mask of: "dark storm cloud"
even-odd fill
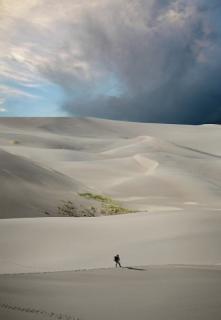
[[[221,123],[221,92],[220,88],[221,78],[221,1],[187,0],[176,0],[124,1],[107,1],[97,6],[97,10],[88,10],[82,14],[81,19],[75,24],[69,26],[69,37],[63,49],[66,53],[65,61],[58,57],[49,65],[43,66],[42,71],[50,80],[55,82],[63,88],[67,98],[62,107],[72,115],[94,116],[125,120],[153,122],[188,123],[207,123],[212,122]],[[108,84],[114,82],[114,89],[109,93]],[[78,48],[77,55],[73,52],[77,42]],[[80,63],[73,65],[76,60],[76,55]]]

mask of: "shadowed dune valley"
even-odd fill
[[[85,320],[221,320],[221,125],[185,125],[127,122],[84,117],[80,118],[63,117],[51,118],[0,117],[0,320],[44,320],[48,319]],[[121,260],[113,261],[118,253]]]

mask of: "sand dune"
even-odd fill
[[[45,216],[45,211],[49,211],[54,212],[62,199],[63,200],[73,198],[73,193],[77,202],[78,200],[77,192],[87,190],[81,183],[52,169],[44,167],[33,161],[20,156],[9,153],[0,149],[0,218],[27,217]]]
[[[62,174],[63,179],[69,180],[69,187],[60,185],[60,194],[67,193],[68,188],[71,193],[77,192],[76,183],[92,190],[96,193],[106,193],[121,200],[124,204],[135,210],[150,210],[159,208],[167,210],[173,207],[181,209],[192,203],[216,209],[220,207],[221,185],[221,145],[219,137],[221,130],[219,126],[188,126],[129,123],[89,118],[85,119],[67,118],[1,118],[0,123],[1,138],[0,149],[15,156],[20,156],[36,163],[44,170],[53,170]],[[15,194],[14,201],[19,208],[23,200],[20,193]],[[11,210],[11,217],[22,216],[21,211],[25,211],[23,216],[28,216],[27,210],[22,207],[18,216]],[[46,193],[54,194],[53,183],[47,188]],[[41,216],[41,212],[35,211],[29,215]],[[70,187],[70,180],[73,180],[74,187]],[[53,197],[49,197],[47,204],[52,201]],[[0,215],[7,217],[8,211]],[[2,194],[9,194],[9,191],[2,191]],[[53,198],[60,197],[56,193]]]
[[[189,211],[142,213],[104,217],[90,218],[46,218],[24,219],[4,219],[0,221],[0,250],[1,254],[0,273],[35,272],[66,270],[107,267],[113,265],[112,258],[115,252],[121,252],[123,265],[175,264],[207,264],[212,265],[221,263],[221,254],[220,249],[221,235],[220,231],[221,211],[194,211]]]
[[[12,275],[5,277],[0,276],[0,284],[1,288],[7,287],[7,291],[0,292],[0,315],[2,319],[7,320],[41,319],[80,320],[86,319],[97,320],[115,320],[125,319],[132,320],[136,319],[141,320],[169,320],[174,319],[187,320],[219,320],[221,312],[221,268],[205,267],[184,267],[180,266],[166,267],[148,267],[141,268],[127,268],[119,270],[97,270],[74,272],[26,275]]]
[[[220,311],[221,219],[221,127],[213,125],[193,126],[130,123],[88,118],[0,118],[0,308],[0,318],[5,320],[34,319],[108,319],[139,319],[167,320],[176,319],[203,320],[220,319]],[[124,206],[137,212],[123,215],[76,218],[56,216],[61,200],[70,200],[79,207],[97,206],[96,202],[82,198],[78,192],[90,192],[112,196]],[[113,254],[120,253],[124,268],[117,270],[105,269],[113,266]],[[87,271],[69,272],[85,268]],[[49,211],[51,216],[45,215],[45,211]]]

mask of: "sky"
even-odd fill
[[[215,0],[46,0],[0,0],[0,116],[88,116],[131,121],[192,124],[213,123],[221,124],[221,0]]]

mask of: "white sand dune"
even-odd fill
[[[81,183],[50,168],[46,168],[31,160],[7,152],[0,149],[0,178],[1,182],[0,187],[0,218],[26,217],[45,216],[45,211],[50,211],[54,212],[62,200],[67,200],[74,196],[77,202],[78,200],[77,192],[88,189]]]
[[[169,320],[173,319],[186,320],[219,320],[221,312],[221,269],[209,267],[184,267],[180,266],[166,267],[149,267],[117,270],[96,270],[76,272],[66,272],[43,274],[0,276],[0,287],[8,289],[0,292],[0,318],[6,320],[37,320],[51,319],[70,320],[82,319],[101,320],[118,320],[122,319],[133,320]]]
[[[0,118],[0,299],[0,319],[8,320],[43,319],[106,319],[195,320],[221,319],[220,299],[221,289],[220,277],[221,253],[220,247],[221,239],[221,127],[216,125],[190,126],[130,123],[87,118]],[[139,212],[126,215],[76,218],[62,217],[46,217],[44,211],[50,211],[54,216],[61,200],[70,200],[78,205],[91,206],[91,201],[81,198],[78,193],[87,191],[109,195],[121,202],[124,206]],[[101,269],[113,267],[113,256],[120,253],[124,268],[119,270]],[[77,269],[92,269],[87,271],[69,272]],[[132,266],[149,266],[136,268]]]
[[[203,211],[213,214],[220,212],[221,180],[221,146],[219,137],[221,130],[220,126],[187,126],[131,123],[94,119],[58,118],[0,118],[0,125],[0,217],[4,218],[35,217],[43,217],[45,210],[55,214],[62,200],[70,200],[76,203],[85,202],[77,193],[81,191],[91,190],[95,193],[108,194],[121,201],[123,205],[131,209],[151,212],[166,211],[174,215],[174,211],[180,210],[185,214]],[[53,261],[52,266],[66,269],[84,267],[85,261],[77,265],[71,258],[70,263],[66,265],[66,258],[61,258],[61,267]],[[148,264],[152,258],[148,261],[140,259],[139,264]],[[127,226],[127,219],[131,221],[129,217],[121,217]],[[128,241],[130,234],[125,234],[122,238]],[[37,260],[46,261],[46,254]],[[15,238],[11,245],[12,248],[17,241],[15,232]],[[53,230],[55,221],[49,220]],[[100,267],[92,262],[90,267]],[[107,265],[108,258],[100,265]],[[112,253],[117,244],[113,242]],[[108,229],[110,220],[106,220]],[[18,219],[11,223],[18,224]],[[60,253],[55,258],[59,261]],[[172,258],[169,254],[167,263]],[[28,222],[32,228],[32,220]],[[5,270],[10,266],[6,263]]]
[[[98,193],[106,193],[120,200],[132,209],[149,210],[156,208],[183,208],[190,203],[197,203],[200,207],[204,206],[216,209],[220,207],[221,185],[221,145],[220,138],[221,128],[217,126],[188,126],[132,123],[93,119],[59,118],[1,118],[0,123],[1,140],[0,145],[1,149],[15,156],[20,156],[36,163],[44,169],[55,170],[70,179],[74,180],[74,186],[77,182]],[[21,208],[20,213],[15,215],[11,209],[11,217],[22,216],[22,209],[24,213],[23,216],[29,216],[27,210],[22,208],[23,200],[19,202],[20,194],[15,194],[14,201]],[[45,193],[54,193],[52,184]],[[76,188],[69,187],[70,194],[76,192]],[[36,210],[29,215],[41,216]],[[61,194],[63,189],[67,195],[67,188],[60,186]],[[8,213],[1,213],[2,217],[8,217]],[[2,193],[9,194],[8,190]],[[52,202],[51,197],[47,202]],[[55,193],[54,198],[59,197]]]
[[[173,211],[175,212],[149,213],[138,213],[134,214],[92,218],[53,218],[17,219],[4,219],[0,221],[0,250],[1,254],[0,265],[0,273],[36,272],[108,267],[113,265],[112,258],[115,252],[121,253],[123,265],[176,264],[207,264],[212,265],[221,263],[221,253],[220,249],[221,237],[220,227],[221,219],[221,212],[217,211],[212,212],[206,211]]]

